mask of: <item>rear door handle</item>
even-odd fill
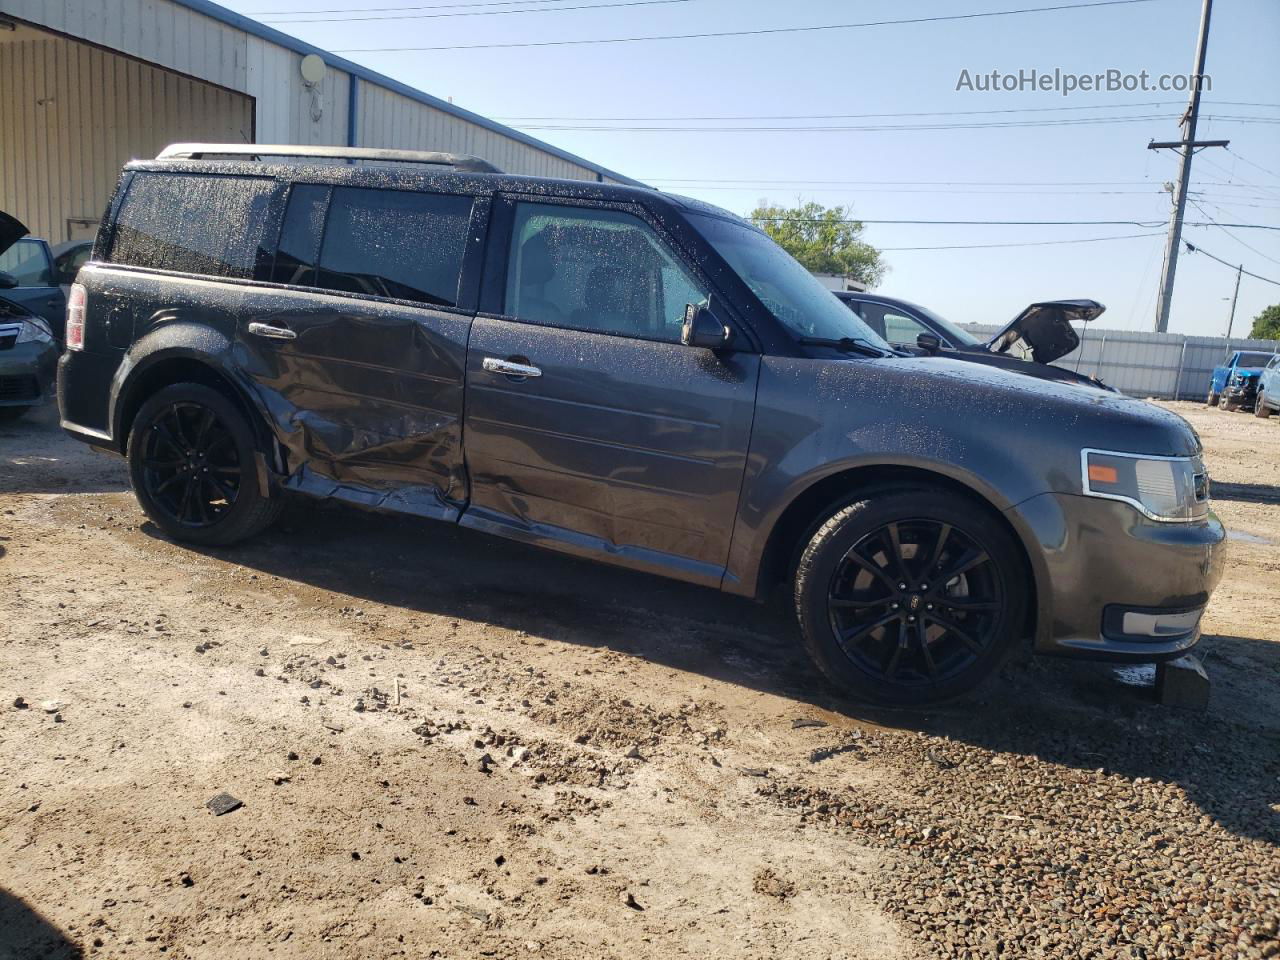
[[[247,329],[249,333],[271,339],[286,340],[293,340],[297,338],[297,333],[287,328],[259,322],[249,322]]]
[[[532,378],[542,376],[542,371],[537,366],[489,357],[485,357],[482,362],[483,370],[508,376]]]

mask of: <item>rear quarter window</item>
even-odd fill
[[[117,217],[109,260],[119,264],[222,278],[253,279],[263,255],[262,240],[275,183],[270,179],[239,176],[209,176],[178,174],[138,173],[133,176]]]

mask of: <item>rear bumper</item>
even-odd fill
[[[54,400],[58,351],[56,345],[36,342],[16,344],[10,348],[0,351],[0,406],[33,406]]]
[[[1148,520],[1127,504],[1074,495],[1044,493],[1010,509],[1015,525],[1030,533],[1028,549],[1039,551],[1032,559],[1036,574],[1038,619],[1035,637],[1035,650],[1043,654],[1118,661],[1149,662],[1172,659],[1192,648],[1200,638],[1200,617],[1223,573],[1225,530],[1215,515],[1193,523],[1161,523]]]

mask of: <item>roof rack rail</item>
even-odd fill
[[[163,149],[156,159],[177,159],[285,157],[342,160],[360,160],[399,163],[415,163],[448,167],[461,172],[498,173],[503,172],[487,161],[477,157],[440,152],[330,146],[314,146],[266,144],[198,143],[174,143]]]

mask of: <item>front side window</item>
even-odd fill
[[[114,238],[109,258],[111,262],[147,268],[226,278],[252,279],[264,254],[262,246],[266,215],[275,188],[272,180],[257,177],[142,173],[133,175],[116,221]]]
[[[648,224],[632,214],[610,210],[543,204],[517,204],[510,251],[504,312],[529,322],[678,343],[687,304],[706,305],[708,291],[687,271]]]
[[[315,285],[331,290],[421,302],[433,305],[456,306],[473,200],[467,196],[375,189],[338,187],[332,191]]]
[[[8,273],[16,279],[19,287],[38,287],[54,285],[53,269],[45,244],[35,239],[20,239],[12,246],[0,254],[0,272]]]

